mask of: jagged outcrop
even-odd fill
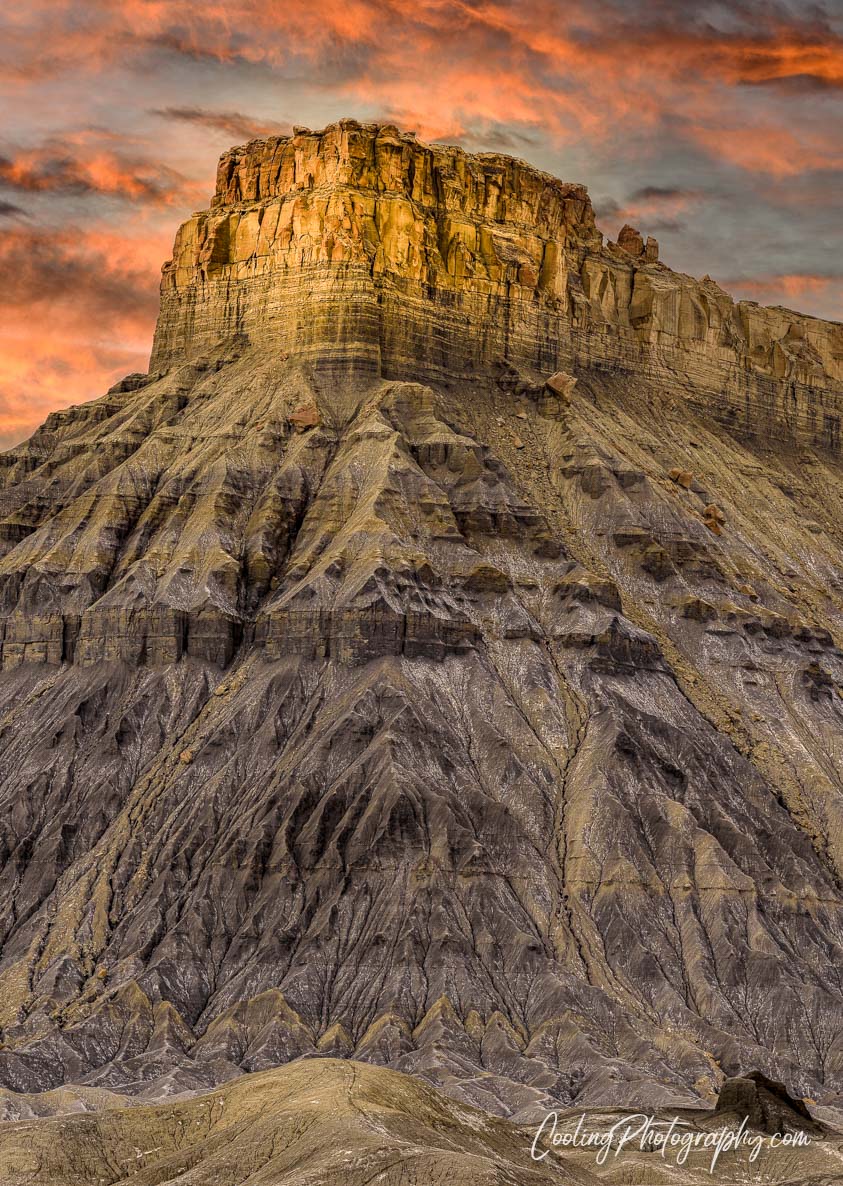
[[[738,1117],[745,1118],[751,1126],[772,1135],[799,1132],[815,1135],[822,1134],[822,1126],[814,1121],[803,1100],[791,1098],[782,1084],[770,1080],[756,1071],[745,1076],[729,1078],[724,1081],[718,1096],[716,1112],[732,1112]]]
[[[711,1104],[724,1077],[754,1070],[829,1105],[842,1094],[843,822],[843,488],[835,428],[841,400],[841,326],[733,301],[714,284],[671,273],[639,235],[603,246],[586,193],[512,160],[423,145],[394,130],[347,123],[226,153],[213,206],[184,225],[162,281],[162,309],[149,375],[128,377],[100,400],[53,414],[30,441],[0,457],[0,942],[0,1081],[14,1093],[79,1084],[81,1089],[145,1097],[201,1089],[302,1056],[349,1056],[413,1073],[482,1108],[526,1118],[555,1103],[648,1107]]]

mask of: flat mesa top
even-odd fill
[[[577,349],[585,363],[638,368],[643,350],[658,368],[667,349],[681,353],[670,365],[695,370],[696,380],[714,392],[726,382],[721,369],[733,366],[824,390],[842,378],[841,325],[734,300],[708,276],[700,280],[672,270],[660,260],[658,242],[627,225],[614,242],[603,239],[585,186],[563,181],[512,156],[494,153],[472,154],[457,146],[425,143],[392,125],[341,120],[318,132],[296,127],[291,136],[273,136],[229,149],[220,159],[210,210],[198,212],[180,228],[162,278],[162,307],[150,367],[160,371],[196,351],[216,350],[221,340],[248,338],[253,345],[295,353],[333,350],[351,343],[376,371],[385,361],[391,374],[417,374],[418,358],[428,359],[437,376],[484,372],[503,355],[544,373],[568,368]],[[399,315],[390,313],[380,298],[396,284],[414,299]],[[422,338],[411,344],[410,323]]]
[[[450,205],[459,193],[468,207],[479,203],[485,208],[497,198],[516,199],[522,207],[511,212],[514,221],[540,226],[562,220],[570,224],[573,214],[593,234],[594,216],[586,186],[561,180],[517,158],[497,153],[472,154],[455,145],[425,144],[410,132],[402,132],[395,125],[342,120],[317,132],[297,127],[291,136],[273,136],[231,148],[220,157],[212,207],[260,201],[304,189],[338,186],[367,191],[403,193],[421,206]]]

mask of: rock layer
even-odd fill
[[[53,414],[29,442],[2,456],[0,503],[0,856],[0,1082],[22,1093],[68,1084],[155,1099],[305,1056],[346,1056],[414,1073],[483,1108],[524,1118],[556,1102],[648,1107],[711,1103],[724,1077],[758,1072],[828,1106],[842,1094],[843,663],[840,326],[733,301],[714,285],[672,273],[632,234],[604,247],[586,193],[511,160],[422,145],[394,130],[347,123],[226,153],[211,210],[184,224],[162,281],[162,308],[149,375],[128,377],[100,400]]]
[[[311,358],[320,368],[355,364],[364,372],[404,379],[449,381],[490,371],[502,358],[549,373],[574,366],[607,367],[670,382],[677,370],[687,375],[709,413],[740,429],[839,448],[843,339],[842,326],[746,302],[736,303],[709,278],[699,282],[658,264],[658,245],[625,226],[617,243],[604,247],[587,192],[507,157],[423,144],[395,128],[344,121],[320,132],[257,141],[222,156],[211,210],[197,214],[180,229],[162,283],[162,309],[151,364],[153,371],[242,335],[252,344]]]

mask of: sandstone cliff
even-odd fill
[[[154,1099],[309,1055],[351,1057],[414,1073],[485,1109],[524,1117],[553,1102],[640,1106],[710,1103],[724,1076],[757,1071],[830,1105],[843,1093],[843,827],[843,465],[839,451],[843,326],[733,301],[714,284],[671,273],[634,232],[604,246],[586,193],[512,160],[423,145],[393,129],[346,123],[253,144],[224,155],[212,206],[183,225],[162,279],[162,306],[149,375],[129,377],[98,401],[52,415],[30,441],[0,457],[0,860],[0,1081],[17,1093],[76,1084]]]
[[[242,333],[252,344],[311,358],[318,367],[357,365],[362,372],[396,378],[451,381],[490,372],[501,358],[548,373],[577,366],[620,370],[670,383],[679,371],[712,416],[752,432],[838,447],[840,430],[839,386],[843,376],[843,327],[747,302],[735,303],[715,282],[679,275],[660,264],[654,239],[646,246],[635,231],[604,247],[585,188],[557,180],[509,157],[421,144],[411,135],[346,121],[315,133],[257,141],[222,156],[211,210],[197,214],[180,228],[162,286],[162,308],[151,365],[160,369]]]

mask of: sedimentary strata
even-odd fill
[[[13,1094],[76,1087],[153,1101],[311,1055],[352,1058],[414,1074],[483,1109],[523,1119],[550,1105],[711,1106],[724,1077],[760,1071],[793,1095],[832,1105],[843,1090],[843,828],[841,325],[732,300],[713,282],[674,274],[635,232],[604,243],[585,192],[511,159],[422,144],[393,128],[345,123],[254,143],[223,156],[212,206],[183,225],[162,279],[162,305],[149,374],[128,377],[101,399],[53,414],[30,440],[0,457],[0,921],[0,1080]]]

